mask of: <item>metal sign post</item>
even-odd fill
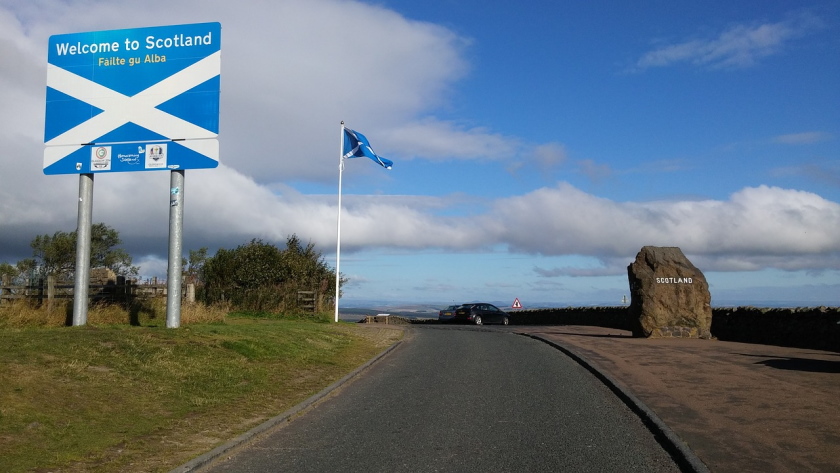
[[[181,171],[172,171],[170,177],[170,202],[169,225],[169,242],[167,288],[167,309],[166,324],[167,328],[178,328],[180,324],[182,276],[182,236],[183,214],[184,186],[185,172]]]
[[[76,256],[74,280],[74,300],[72,326],[79,326],[85,325],[87,321],[89,284],[90,276],[91,239],[92,217],[93,184],[94,178],[93,174],[79,174],[79,198],[76,237]]]

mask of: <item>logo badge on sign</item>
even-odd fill
[[[166,153],[167,155],[167,144],[162,144],[150,145],[146,147],[146,159],[145,161],[147,169],[166,168],[167,164]]]
[[[110,157],[111,153],[111,146],[92,147],[91,165],[91,169],[97,171],[106,171],[111,169],[111,161]]]

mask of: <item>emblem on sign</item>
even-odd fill
[[[167,144],[158,144],[154,145],[146,146],[146,169],[162,168],[166,168],[167,164],[166,154]]]
[[[107,171],[111,169],[111,148],[109,147],[98,147],[92,148],[91,169],[95,171]]]

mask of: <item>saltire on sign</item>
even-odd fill
[[[361,133],[345,127],[342,120],[341,127],[338,198],[337,239],[335,279],[335,312],[334,317],[335,323],[339,321],[340,272],[341,223],[342,189],[342,178],[345,159],[363,157],[367,157],[383,167],[390,170],[393,166],[393,162],[376,154],[371,147],[366,137]]]
[[[368,140],[363,134],[348,128],[344,128],[344,133],[343,158],[348,158],[367,157],[383,167],[390,170],[393,166],[393,162],[376,154],[371,147]]]
[[[55,35],[50,37],[47,72],[44,174],[60,174],[213,168],[218,167],[218,154],[221,25],[217,22]]]

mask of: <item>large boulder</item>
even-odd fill
[[[109,268],[92,268],[89,270],[90,284],[97,285],[105,285],[110,284],[112,285],[116,283],[117,277],[114,271]]]
[[[644,337],[712,338],[710,331],[712,319],[711,298],[707,282],[702,272],[689,261],[678,247],[664,247],[644,246],[637,255],[635,261],[627,267],[631,296],[629,312],[634,336]]]

